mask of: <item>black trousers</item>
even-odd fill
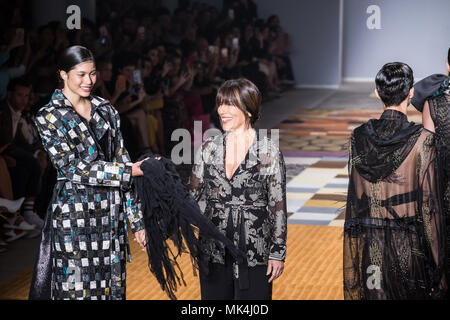
[[[17,146],[9,146],[4,153],[12,157],[16,160],[16,166],[8,168],[10,173],[13,187],[14,199],[22,197],[35,197],[39,195],[41,184],[41,168],[39,160],[33,157],[33,154],[29,151]]]
[[[271,275],[266,276],[267,270],[267,265],[258,265],[253,267],[249,267],[248,277],[249,279],[249,288],[245,290],[241,290],[239,287],[239,281],[233,278],[233,267],[232,260],[227,257],[226,260],[225,265],[217,263],[209,263],[209,274],[203,277],[200,271],[200,276],[201,296],[202,300],[272,300],[272,283],[267,283]]]

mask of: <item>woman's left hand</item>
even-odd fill
[[[283,261],[275,260],[269,260],[268,262],[268,266],[266,275],[271,275],[270,279],[268,281],[269,283],[278,278],[282,273],[284,269],[284,263]]]
[[[147,240],[146,237],[146,233],[145,229],[138,231],[133,235],[135,236],[134,241],[137,241],[140,246],[142,250],[142,251],[146,251]]]

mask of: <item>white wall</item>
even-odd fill
[[[343,78],[368,78],[373,80],[379,69],[387,62],[399,61],[409,64],[413,70],[415,78],[422,78],[433,73],[444,73],[448,49],[450,45],[450,0],[344,0],[344,26],[343,65]],[[367,7],[372,4],[379,5],[381,14],[381,30],[369,30],[366,25],[366,21],[369,16],[366,12]]]
[[[258,0],[256,2],[258,6],[258,15],[262,18],[266,18],[272,14],[276,14],[280,17],[280,22],[284,30],[290,35],[292,43],[291,59],[295,77],[297,84],[301,86],[337,86],[340,82],[340,73],[339,22],[340,0],[316,0],[312,1],[296,0]]]

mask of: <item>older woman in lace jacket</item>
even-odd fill
[[[204,239],[206,251],[204,256],[209,262],[209,276],[200,276],[202,299],[271,299],[272,291],[272,281],[282,275],[286,253],[287,219],[286,209],[285,168],[284,159],[275,142],[253,129],[253,125],[259,117],[261,96],[256,86],[246,79],[227,80],[218,91],[216,102],[224,133],[206,140],[197,154],[189,186],[191,192],[198,201],[202,199],[206,201],[205,215],[231,240],[243,251],[247,253],[247,260],[240,264],[233,260],[221,243],[210,239]]]

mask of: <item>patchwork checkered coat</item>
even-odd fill
[[[44,146],[57,172],[57,180],[52,201],[49,208],[47,222],[51,231],[52,289],[51,299],[125,299],[125,277],[126,257],[130,260],[127,232],[127,217],[133,233],[143,228],[142,214],[131,187],[131,173],[132,163],[123,143],[120,131],[120,118],[117,111],[110,105],[109,101],[96,96],[90,96],[91,104],[91,118],[89,122],[77,114],[60,90],[56,90],[49,103],[38,111],[36,118],[36,124]]]

